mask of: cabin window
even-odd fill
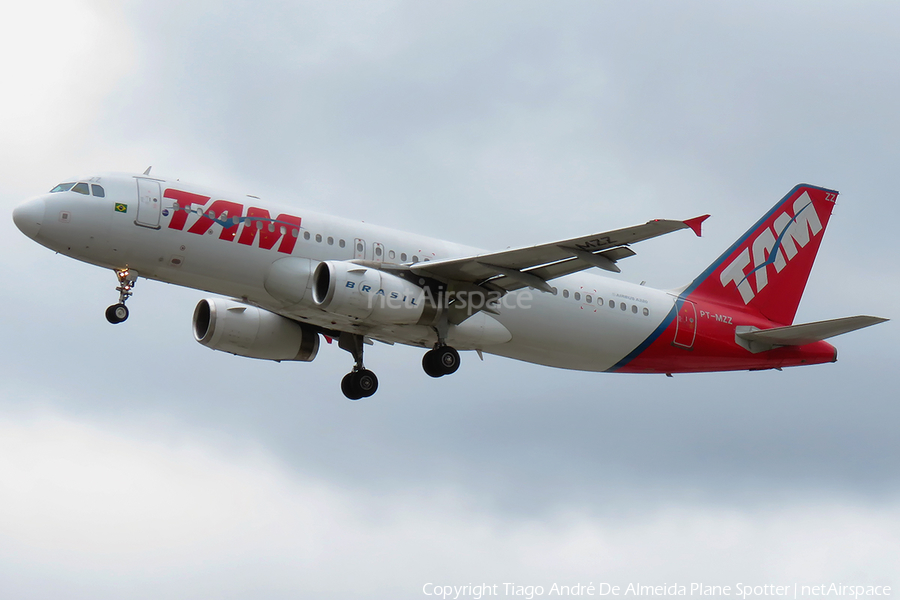
[[[565,298],[569,298],[569,291],[566,289],[564,289],[563,292],[563,297]]]
[[[317,234],[316,233],[315,240],[317,243],[321,243],[322,241],[322,236],[321,234]]]
[[[407,254],[405,253],[401,253],[400,258],[402,262],[406,262],[407,260]]]
[[[592,303],[592,296],[588,294],[588,295],[585,296],[585,302],[589,304]]]
[[[390,250],[388,254],[389,259],[394,260],[396,257],[396,253],[394,250]]]
[[[342,248],[344,248],[346,244],[345,240],[344,239],[340,239],[339,242],[339,246]]]
[[[622,311],[626,311],[627,309],[627,305],[623,302],[621,303],[620,304],[620,308]]]
[[[579,292],[575,292],[574,294],[574,298],[576,301],[580,301],[581,299],[581,295]]]
[[[599,306],[603,306],[604,305],[604,301],[602,298],[598,297],[597,299],[597,303]]]
[[[333,245],[334,243],[334,238],[330,236],[327,239],[327,244],[329,245]]]
[[[415,263],[419,262],[419,258],[417,255],[413,255],[412,260],[413,263]]]
[[[609,300],[609,307],[611,308],[615,308],[616,306],[616,304],[614,300]]]
[[[638,312],[638,308],[636,305],[632,305],[632,312],[635,314],[639,313]]]
[[[310,240],[310,238],[311,236],[309,231],[304,231],[304,232],[303,236],[305,240]]]
[[[649,316],[649,309],[645,307],[644,309],[643,307],[643,315],[645,316]]]

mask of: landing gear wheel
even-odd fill
[[[448,375],[456,372],[460,365],[460,358],[458,352],[453,348],[449,346],[442,346],[435,350],[437,361],[440,365],[444,375]]]
[[[378,381],[376,376],[372,371],[365,369],[355,372],[356,380],[356,386],[362,393],[362,397],[370,397],[377,391],[378,385]]]
[[[341,382],[341,390],[348,399],[355,400],[372,396],[377,390],[378,386],[378,382],[377,378],[373,372],[366,369],[352,372],[345,375]]]
[[[451,374],[457,371],[460,365],[460,358],[458,352],[453,348],[449,346],[440,346],[432,350],[428,351],[423,357],[422,363],[424,371],[430,376],[435,378]]]
[[[428,376],[435,378],[441,377],[444,374],[441,366],[438,362],[435,350],[430,350],[423,355],[422,363],[423,369]]]
[[[363,397],[361,391],[356,388],[355,377],[356,373],[349,373],[344,376],[341,382],[341,389],[346,398],[353,400],[358,400]]]
[[[129,315],[128,309],[124,303],[120,303],[109,306],[106,310],[105,315],[107,320],[112,324],[117,324],[125,321]]]

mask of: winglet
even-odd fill
[[[700,216],[694,218],[683,221],[684,224],[691,228],[698,238],[701,236],[701,226],[704,221],[711,216],[708,214]]]

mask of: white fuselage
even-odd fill
[[[427,347],[435,345],[436,333],[431,327],[415,325],[380,326],[363,324],[324,311],[311,303],[311,286],[300,283],[303,299],[272,291],[271,275],[277,261],[287,258],[308,260],[313,264],[327,260],[355,260],[401,264],[476,255],[480,249],[293,207],[272,205],[253,197],[238,198],[196,186],[142,176],[116,175],[91,178],[106,191],[103,198],[70,191],[47,194],[31,201],[43,205],[43,216],[32,237],[51,249],[89,263],[114,269],[130,268],[144,277],[235,298],[284,316],[330,330],[352,331],[378,340]],[[527,288],[505,295],[495,313],[480,312],[457,326],[451,326],[448,338],[458,349],[471,349],[555,367],[603,372],[616,364],[645,340],[674,308],[675,295],[583,271],[553,280],[554,294]],[[217,201],[242,206],[244,216],[252,209],[267,210],[273,219],[214,222],[206,229],[195,226]],[[290,226],[279,225],[277,215],[295,215],[299,222],[293,247],[286,253],[280,242],[292,235]],[[164,195],[170,188],[208,198],[208,203],[189,206]],[[158,205],[139,197],[139,181],[151,187],[159,185]],[[268,234],[278,242],[261,248],[262,228],[251,239],[244,229],[273,227]],[[181,226],[173,228],[173,220],[180,211]]]

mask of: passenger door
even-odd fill
[[[137,178],[138,196],[138,207],[135,224],[141,226],[156,229],[160,229],[161,198],[160,186],[157,181],[147,179]]]
[[[691,349],[696,336],[697,320],[696,308],[693,302],[687,300],[683,300],[677,314],[676,323],[676,330],[673,344],[684,348]]]

